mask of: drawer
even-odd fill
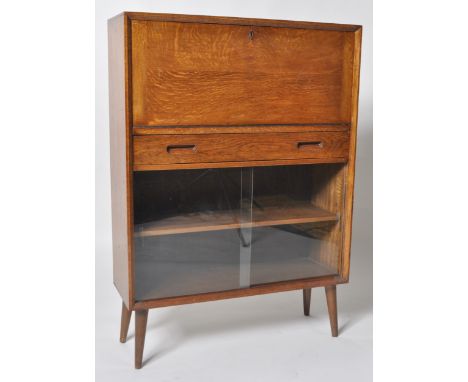
[[[353,32],[239,25],[230,25],[132,20],[131,27],[133,125],[137,127],[147,126],[250,125],[350,123],[351,91],[354,37]]]
[[[348,159],[349,139],[348,131],[331,132],[283,133],[257,134],[213,134],[134,136],[134,165],[182,164],[197,163],[232,162],[263,161],[309,159],[330,159],[331,163],[333,158]]]

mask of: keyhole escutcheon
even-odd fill
[[[252,30],[250,30],[248,34],[248,37],[250,41],[252,41],[254,36],[254,31]]]

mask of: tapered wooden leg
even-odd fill
[[[120,340],[121,344],[126,342],[129,326],[132,313],[132,311],[128,310],[124,302],[123,304],[122,302],[121,324],[120,333]]]
[[[148,310],[136,310],[135,313],[135,368],[139,370],[142,366],[143,351],[145,339],[146,329],[147,322]]]
[[[325,289],[328,309],[329,317],[331,328],[332,336],[337,338],[338,334],[337,308],[336,289],[336,284],[331,286],[326,286]]]
[[[309,316],[310,314],[310,310],[311,292],[311,288],[306,288],[308,289],[303,289],[303,304],[304,314],[305,316]]]

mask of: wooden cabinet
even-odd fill
[[[361,26],[268,20],[139,13],[124,13],[109,20],[109,75],[114,283],[122,298],[121,342],[125,342],[132,310],[136,312],[135,367],[141,368],[148,309],[167,306],[292,290],[303,290],[304,314],[308,315],[312,287],[325,287],[333,336],[337,335],[336,285],[348,282],[354,179],[361,31]]]

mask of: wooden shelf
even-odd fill
[[[304,202],[300,202],[290,201],[290,202],[267,206],[260,208],[254,206],[252,212],[252,218],[251,222],[241,222],[240,216],[233,211],[225,211],[221,210],[217,211],[190,213],[175,216],[165,217],[153,222],[135,225],[135,237],[155,236],[198,232],[213,231],[242,228],[298,224],[337,221],[337,215],[333,213]]]

